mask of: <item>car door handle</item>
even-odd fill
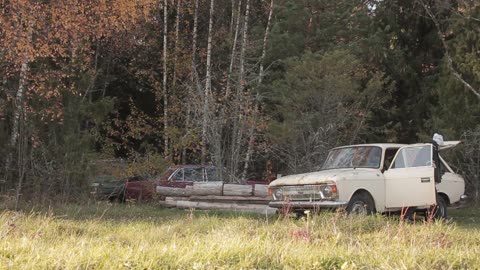
[[[425,178],[421,178],[421,183],[427,183],[431,181],[430,177],[423,177]]]

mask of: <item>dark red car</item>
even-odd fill
[[[169,168],[159,177],[147,180],[141,179],[137,179],[133,181],[128,181],[125,185],[125,198],[128,200],[132,200],[143,201],[152,199],[156,186],[163,186],[180,188],[184,188],[189,185],[193,185],[194,182],[206,182],[219,181],[216,177],[215,167],[210,165],[177,165]]]

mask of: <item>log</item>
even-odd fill
[[[226,196],[252,196],[253,194],[253,186],[251,185],[228,184],[227,184],[224,184],[223,191],[223,195]]]
[[[257,197],[251,196],[247,197],[241,196],[215,196],[209,195],[211,196],[193,196],[189,197],[190,202],[191,201],[210,202],[227,202],[231,203],[248,204],[255,204],[264,205],[268,204],[270,200],[269,198],[261,197]],[[177,200],[187,200],[183,197],[178,197]]]
[[[169,207],[166,202],[165,204],[165,201],[158,201],[158,203],[157,201],[158,205],[166,207]]]
[[[177,206],[177,201],[168,200],[170,201],[166,201],[162,202],[162,205],[170,208],[176,208]]]
[[[223,189],[223,182],[218,181],[220,182],[194,182],[191,191],[191,195],[218,195],[218,196],[222,195]]]
[[[164,196],[186,197],[191,196],[192,189],[180,188],[176,188],[160,186],[157,186],[156,189],[157,194]]]
[[[188,198],[192,198],[190,197],[165,197],[165,201],[172,201],[187,200],[191,200]]]
[[[261,197],[268,197],[268,185],[265,185],[255,184],[254,189],[254,196]]]
[[[227,210],[239,212],[257,213],[262,214],[275,214],[277,211],[277,209],[262,205],[250,205],[227,203],[214,203],[204,202],[182,201],[176,201],[176,207],[179,208],[188,208],[186,209],[192,208],[206,210]]]

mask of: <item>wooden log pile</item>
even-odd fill
[[[268,203],[271,199],[268,194],[268,185],[253,185],[225,184],[221,182],[196,182],[191,186],[184,188],[177,188],[157,186],[155,191],[162,197],[166,199],[162,204],[168,207],[184,208],[188,209],[190,208],[206,210],[225,210],[266,214],[272,214],[276,213],[276,209],[269,207]]]

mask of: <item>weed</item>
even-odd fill
[[[480,212],[472,209],[452,210],[453,222],[402,222],[401,218],[378,215],[365,217],[357,216],[348,216],[343,213],[327,212],[314,215],[307,213],[302,219],[282,218],[260,215],[249,215],[234,213],[165,209],[152,205],[91,204],[86,206],[72,205],[59,206],[44,210],[32,209],[21,212],[0,211],[0,269],[312,269],[480,269],[480,233],[478,223]]]

